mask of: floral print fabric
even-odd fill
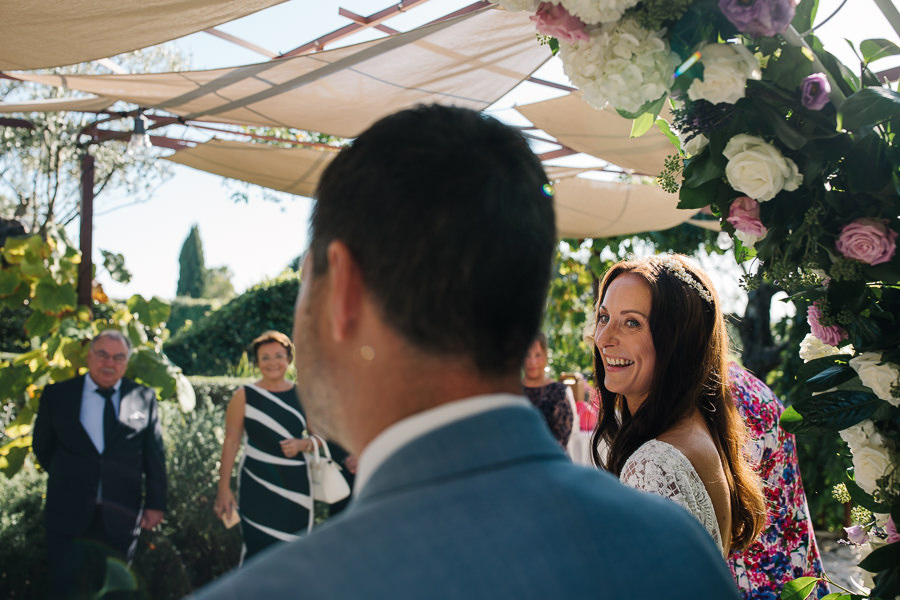
[[[751,457],[758,465],[757,471],[761,477],[769,513],[768,524],[758,539],[743,553],[731,552],[728,562],[744,599],[777,600],[786,582],[805,576],[821,577],[822,566],[808,510],[798,466],[794,436],[779,428],[779,419],[784,408],[780,401],[764,383],[737,365],[732,363],[729,367],[729,377],[734,401],[745,421],[751,436]],[[820,582],[814,597],[821,598],[828,593],[826,584]]]

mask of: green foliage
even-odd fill
[[[12,600],[43,597],[43,589],[46,577],[45,546],[45,532],[42,509],[44,492],[46,488],[46,474],[38,470],[30,462],[13,479],[0,477],[0,597]]]
[[[204,297],[206,280],[205,275],[206,269],[198,226],[194,223],[189,234],[183,243],[179,257],[179,263],[180,269],[176,295],[197,298]]]
[[[235,567],[239,559],[241,541],[239,528],[226,529],[212,511],[216,490],[221,443],[224,435],[224,411],[226,403],[243,380],[195,378],[191,380],[198,398],[197,409],[189,414],[179,411],[172,402],[161,404],[161,417],[166,451],[168,480],[168,507],[163,524],[153,531],[141,533],[133,567],[149,597],[161,600],[181,598]],[[0,598],[43,598],[46,573],[43,515],[43,498],[46,487],[46,476],[30,460],[10,479],[0,478]]]
[[[279,278],[259,284],[198,321],[169,340],[165,345],[165,353],[188,374],[221,375],[239,363],[250,342],[265,330],[277,330],[289,335],[293,327],[294,306],[299,286],[299,278],[296,272],[288,271]]]
[[[171,336],[175,336],[182,330],[192,326],[201,319],[220,306],[221,302],[217,300],[206,298],[193,298],[180,296],[175,298],[171,305],[171,310],[167,326]]]
[[[163,399],[177,398],[185,410],[193,407],[193,393],[179,370],[160,351],[165,332],[163,325],[168,316],[168,305],[155,297],[149,301],[135,295],[128,300],[127,306],[96,303],[97,317],[86,307],[76,305],[75,285],[80,254],[68,241],[61,227],[47,229],[46,238],[39,235],[8,238],[1,250],[3,259],[0,277],[5,284],[0,292],[0,307],[13,311],[27,306],[30,312],[24,326],[29,343],[21,354],[0,358],[0,402],[6,415],[0,437],[0,471],[11,477],[21,468],[30,450],[31,424],[35,414],[40,390],[48,383],[72,377],[86,369],[86,357],[89,340],[102,330],[112,328],[120,330],[131,340],[134,350],[126,375],[157,389]]]
[[[231,281],[233,274],[230,268],[226,266],[221,266],[212,268],[206,270],[204,276],[204,297],[221,301],[227,300],[235,296],[235,291]]]

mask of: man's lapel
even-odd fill
[[[492,410],[446,425],[412,441],[387,459],[373,474],[357,497],[358,502],[387,494],[396,493],[457,478],[475,472],[502,468],[518,463],[540,460],[569,460],[563,452],[544,424],[541,415],[530,406],[517,406]]]
[[[138,386],[134,381],[127,379],[123,379],[119,388],[120,398],[118,416],[116,429],[110,439],[110,444],[114,443],[119,437],[127,433],[127,424],[134,412],[141,409],[142,403],[142,399],[139,394],[133,393]]]
[[[88,375],[83,375],[69,380],[71,387],[68,394],[74,400],[70,401],[65,401],[61,403],[66,411],[64,422],[73,423],[73,430],[80,439],[81,444],[92,449],[97,453],[97,449],[89,435],[85,429],[81,421],[81,409],[83,401],[84,385],[85,379]]]

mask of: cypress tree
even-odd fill
[[[204,261],[202,244],[197,223],[194,224],[182,247],[179,259],[180,271],[176,295],[197,298],[203,297],[206,279],[206,270]]]

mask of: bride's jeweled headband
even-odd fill
[[[659,259],[658,263],[662,266],[674,276],[685,283],[692,288],[696,290],[699,296],[711,305],[714,303],[712,294],[684,268],[682,264],[670,257]]]

